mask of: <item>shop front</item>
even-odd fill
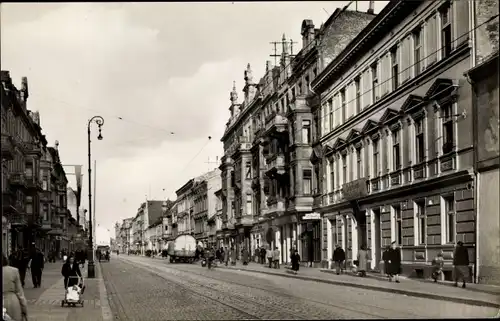
[[[252,227],[250,231],[250,246],[252,257],[255,262],[258,262],[258,259],[260,248],[266,244],[265,239],[265,230],[263,224],[259,222]]]
[[[321,260],[321,213],[308,213],[300,216],[297,228],[298,240],[298,249],[302,262],[307,262],[307,266],[314,267],[319,267]]]
[[[273,219],[272,224],[274,235],[272,244],[273,250],[276,246],[280,252],[280,263],[289,263],[292,248],[294,247],[298,248],[297,225],[298,220],[296,214],[289,214]]]

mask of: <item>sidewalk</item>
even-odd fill
[[[96,321],[100,320],[105,321],[112,319],[109,308],[104,286],[104,282],[101,277],[101,271],[99,263],[96,264],[96,278],[92,279],[86,279],[86,268],[82,269],[83,274],[86,287],[83,297],[84,301],[84,307],[79,306],[75,307],[61,307],[61,302],[64,297],[64,288],[63,279],[61,275],[62,262],[59,261],[55,263],[46,263],[43,275],[41,288],[33,288],[31,280],[31,274],[27,273],[24,292],[28,303],[28,319],[41,321],[54,320]]]
[[[468,284],[468,288],[465,289],[453,287],[451,283],[445,282],[440,283],[424,282],[406,278],[401,280],[401,283],[390,282],[373,274],[369,277],[362,278],[349,273],[337,275],[331,270],[301,267],[297,276],[284,266],[279,269],[271,269],[258,263],[251,263],[244,267],[239,261],[236,266],[225,266],[222,264],[218,264],[218,268],[227,269],[231,269],[261,273],[299,279],[332,284],[337,285],[354,287],[377,291],[396,293],[410,296],[441,300],[472,305],[500,308],[500,287],[487,286],[476,284]]]

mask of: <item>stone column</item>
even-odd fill
[[[375,269],[377,264],[376,260],[376,256],[375,253],[380,249],[376,249],[376,239],[375,220],[375,216],[372,210],[370,209],[366,211],[368,212],[369,210],[370,214],[370,218],[371,230],[370,228],[371,236],[371,240],[370,244],[371,250],[371,269]]]

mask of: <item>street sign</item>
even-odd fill
[[[319,213],[309,213],[305,214],[302,218],[304,220],[317,220],[321,219],[321,214]]]

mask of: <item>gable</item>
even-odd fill
[[[349,142],[361,137],[359,131],[355,129],[352,129],[349,133],[346,139],[346,142]]]
[[[399,115],[398,111],[395,110],[390,108],[387,108],[384,113],[380,119],[380,123],[384,124],[389,121],[395,118]]]
[[[422,103],[424,100],[424,98],[420,96],[410,94],[404,102],[401,107],[401,112],[402,110],[405,114],[406,113]]]
[[[436,94],[440,94],[443,90],[447,89],[454,85],[453,80],[445,78],[439,78],[434,81],[434,82],[430,87],[426,93],[424,98],[428,99],[436,95]]]
[[[378,123],[370,119],[368,119],[363,127],[361,131],[362,134],[365,134],[373,130],[378,129]]]
[[[332,147],[335,150],[337,150],[343,146],[346,145],[346,141],[343,139],[339,137],[334,143]]]

